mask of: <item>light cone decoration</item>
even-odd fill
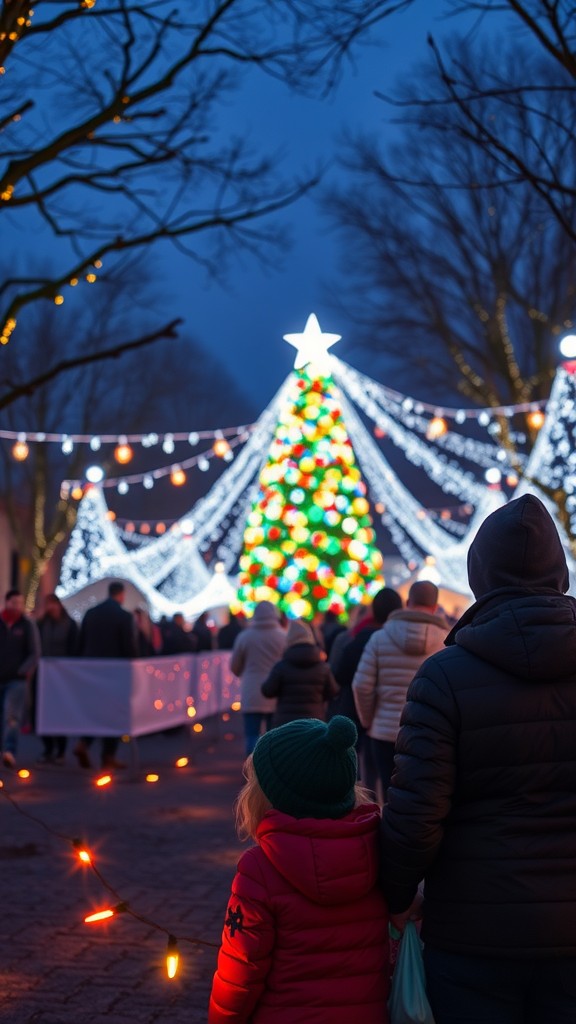
[[[367,602],[384,585],[381,554],[377,548],[365,487],[341,412],[339,394],[330,374],[328,349],[339,336],[322,334],[315,315],[309,317],[304,334],[284,336],[298,351],[285,405],[281,411],[267,459],[259,478],[259,493],[248,516],[240,565],[238,601],[249,615],[258,601],[270,600],[290,617],[311,619],[317,614],[329,610],[342,615],[353,605]]]

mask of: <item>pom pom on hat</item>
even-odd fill
[[[260,786],[274,808],[297,818],[307,817],[336,819],[342,817],[354,808],[355,800],[355,786],[357,778],[357,758],[354,746],[357,738],[357,731],[353,721],[343,716],[336,716],[327,724],[317,719],[303,719],[287,723],[264,734],[258,741],[253,753],[253,765]]]

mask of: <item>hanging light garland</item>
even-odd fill
[[[91,870],[108,895],[107,905],[98,910],[83,915],[83,923],[90,926],[111,920],[123,914],[130,916],[146,926],[164,934],[167,938],[165,961],[166,976],[170,981],[176,977],[180,965],[179,944],[186,943],[198,947],[218,949],[221,943],[186,935],[175,936],[174,929],[168,928],[134,909],[132,905],[125,901],[104,876],[95,862],[94,855],[88,844],[81,839],[70,836],[54,828],[38,816],[24,809],[20,804],[8,791],[4,784],[0,779],[0,794],[20,814],[43,829],[50,835],[64,842],[72,849],[75,859],[85,868]],[[95,785],[100,788],[109,785],[113,778],[107,774],[95,778]],[[186,756],[175,761],[175,767],[179,769],[188,766],[189,760]],[[21,779],[30,778],[30,772],[23,769],[18,774]],[[150,776],[145,781],[158,781],[159,775]]]

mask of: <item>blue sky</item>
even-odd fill
[[[255,413],[264,408],[293,366],[293,350],[282,340],[283,334],[302,330],[309,314],[315,311],[324,330],[343,335],[334,353],[353,364],[359,354],[354,342],[354,324],[341,322],[323,299],[323,281],[329,281],[341,257],[337,239],[327,228],[312,199],[305,199],[285,213],[285,220],[293,239],[292,248],[284,254],[282,270],[266,270],[245,257],[244,265],[231,268],[224,287],[206,280],[192,262],[168,249],[160,262],[170,282],[166,286],[173,313],[184,317],[186,331],[225,362],[242,388],[255,403]],[[444,0],[421,0],[406,11],[381,23],[371,45],[363,46],[356,51],[354,67],[349,65],[334,95],[325,100],[289,96],[284,86],[256,74],[243,86],[233,115],[236,128],[238,113],[256,142],[282,151],[284,171],[303,172],[320,164],[329,164],[326,181],[338,174],[335,164],[339,136],[347,126],[394,134],[385,105],[373,95],[376,90],[389,90],[398,75],[409,72],[425,54],[427,32],[440,36],[455,24],[440,20],[447,7]]]

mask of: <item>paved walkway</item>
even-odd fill
[[[243,755],[240,717],[232,714],[230,721],[208,719],[200,735],[185,729],[137,740],[138,766],[126,746],[119,753],[133,768],[116,773],[110,786],[99,788],[95,785],[96,772],[81,771],[70,753],[65,767],[35,765],[41,741],[24,735],[17,767],[31,769],[27,781],[0,767],[4,791],[14,797],[23,811],[39,818],[57,832],[86,841],[105,880],[132,909],[180,938],[180,971],[171,982],[165,973],[166,934],[124,913],[111,921],[88,925],[82,920],[87,913],[116,903],[90,868],[80,865],[71,841],[55,836],[19,812],[0,794],[0,904],[2,908],[0,975],[0,1021],[5,1024],[199,1024],[204,1022],[217,949],[191,946],[183,937],[219,942],[230,884],[241,849],[234,832],[232,805],[240,785]],[[189,766],[176,768],[176,758],[188,755]],[[158,783],[145,782],[146,772],[157,772]]]

